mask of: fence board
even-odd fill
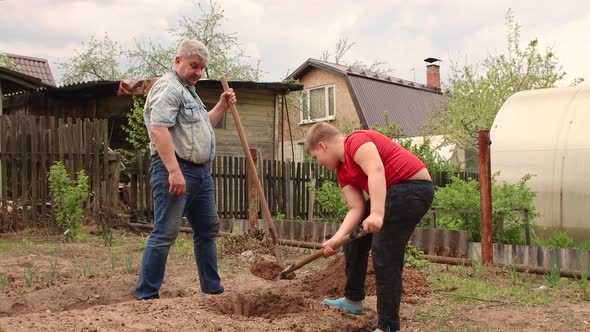
[[[335,218],[332,212],[325,211],[319,204],[309,205],[310,191],[306,186],[315,179],[315,187],[320,189],[325,181],[336,182],[335,172],[329,170],[314,163],[307,162],[301,163],[284,162],[271,160],[260,160],[261,169],[259,173],[271,215],[276,216],[280,214],[289,216],[289,204],[292,211],[292,218],[304,220],[308,219],[309,208],[313,208],[314,216],[327,220]],[[213,178],[218,212],[221,219],[248,219],[247,168],[245,157],[218,156],[211,163],[211,174]],[[137,196],[131,195],[131,206],[137,208],[137,215],[145,216],[146,221],[151,219],[151,211],[146,210],[151,207],[151,193],[148,194],[149,184],[148,164],[146,164],[143,183],[138,176],[137,189],[131,190],[136,192]],[[471,173],[463,173],[456,176],[463,178],[469,177]],[[323,235],[315,233],[314,237],[318,238]],[[258,218],[262,218],[260,213]],[[284,229],[283,233],[288,230]]]
[[[39,147],[40,154],[39,175],[39,186],[40,196],[39,202],[41,205],[41,225],[48,225],[47,206],[46,202],[48,199],[47,177],[48,175],[47,171],[49,162],[48,160],[47,151],[48,151],[47,144],[40,144]],[[46,139],[47,129],[47,124],[45,116],[41,116],[39,120],[39,142],[42,143]]]
[[[17,218],[17,212],[16,205],[18,198],[17,186],[18,180],[16,162],[16,157],[18,152],[17,143],[17,129],[19,121],[19,117],[16,117],[15,121],[13,121],[10,139],[9,144],[11,145],[10,150],[12,152],[12,156],[10,157],[11,165],[12,188],[11,197],[12,213],[10,214],[11,218],[9,226],[9,230],[12,230],[16,222]]]
[[[20,144],[20,178],[21,196],[20,194],[21,201],[19,205],[23,207],[19,210],[22,212],[20,217],[25,228],[29,227],[28,211],[27,207],[29,203],[28,200],[28,186],[29,182],[25,179],[29,179],[30,173],[29,175],[28,159],[29,156],[27,143],[29,138],[26,131],[30,127],[28,122],[28,118],[23,115],[19,122],[20,129],[19,132],[20,136],[21,136],[19,140]]]
[[[32,217],[32,223],[35,227],[39,227],[38,212],[38,189],[40,181],[38,177],[38,147],[37,143],[39,131],[35,131],[31,133],[31,150],[29,164],[30,162],[31,180],[31,199],[30,204],[32,211],[31,215]],[[30,119],[32,127],[38,128],[37,118],[32,118]]]
[[[5,229],[8,223],[7,206],[6,207],[8,195],[7,194],[7,160],[6,162],[7,154],[7,133],[4,124],[6,120],[0,116],[0,193],[1,197],[0,203],[2,204],[2,208],[0,210],[0,229]]]

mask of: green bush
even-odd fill
[[[127,166],[135,163],[136,161],[137,151],[143,154],[147,151],[149,144],[149,136],[145,124],[143,116],[145,96],[133,96],[133,106],[127,116],[127,122],[121,125],[121,128],[127,135],[124,140],[129,143],[133,149],[123,148],[116,149],[116,152],[120,154],[122,163]]]
[[[493,226],[495,231],[499,219],[504,220],[504,231],[501,239],[496,236],[495,241],[504,243],[519,244],[525,244],[524,232],[526,225],[522,211],[514,210],[527,208],[531,219],[537,214],[533,203],[534,193],[528,188],[527,182],[532,176],[526,175],[516,184],[504,183],[498,185],[495,174],[492,178],[492,206]],[[479,182],[473,179],[465,181],[455,177],[451,177],[451,184],[436,191],[433,207],[446,210],[471,210],[480,211],[480,191]],[[480,220],[479,213],[449,214],[437,214],[437,227],[448,229],[466,230],[470,232],[472,241],[480,241]],[[530,227],[535,226],[531,223]]]
[[[421,268],[429,264],[428,260],[422,259],[421,256],[425,253],[422,251],[415,247],[410,243],[408,243],[406,247],[405,260],[404,266],[406,267],[415,268]]]
[[[53,195],[54,206],[57,220],[64,230],[64,240],[70,242],[77,240],[82,226],[82,220],[84,213],[82,204],[88,196],[89,191],[88,182],[88,178],[83,170],[79,171],[75,181],[71,180],[62,162],[57,160],[50,168],[49,176],[50,190]]]
[[[144,109],[145,97],[133,96],[133,106],[127,116],[127,124],[123,124],[121,127],[128,136],[124,139],[136,149],[143,152],[146,151],[149,143],[149,138],[143,116]]]
[[[572,238],[569,237],[566,232],[562,231],[554,231],[549,239],[535,238],[532,241],[533,245],[546,247],[561,248],[575,248],[575,243]]]
[[[551,233],[551,237],[547,239],[536,237],[532,239],[532,245],[537,246],[544,247],[563,248],[567,248],[585,250],[590,250],[590,241],[576,242],[564,231],[558,230]]]
[[[322,220],[340,222],[344,219],[348,211],[348,207],[342,195],[341,190],[337,183],[330,181],[324,181],[320,187],[321,188],[313,188],[309,183],[308,186],[314,193],[315,197],[315,203],[321,207],[322,213],[330,216],[329,218],[321,217],[317,218],[317,220]]]

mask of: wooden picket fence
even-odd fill
[[[267,201],[271,215],[275,217],[280,215],[288,220],[308,220],[310,215],[310,207],[313,206],[313,216],[329,219],[334,216],[323,210],[321,206],[310,203],[313,199],[309,185],[319,189],[325,180],[336,182],[335,172],[311,162],[285,162],[269,160],[257,160],[257,169]],[[248,194],[247,162],[245,157],[225,156],[218,156],[211,162],[211,171],[215,184],[216,202],[220,219],[248,219],[249,199]],[[152,222],[152,201],[149,177],[150,156],[149,152],[145,154],[137,153],[135,165],[125,170],[131,177],[129,192],[130,199],[129,206],[130,210],[134,212],[132,221]],[[445,173],[433,173],[432,177],[435,186],[444,187],[450,180],[449,175]],[[461,172],[454,175],[465,180],[471,178],[478,179],[478,173]],[[263,217],[259,210],[259,218]]]
[[[72,178],[78,170],[84,170],[89,177],[90,196],[85,207],[100,217],[104,211],[114,211],[121,207],[130,214],[132,221],[152,222],[152,198],[149,180],[150,153],[137,154],[137,163],[125,170],[131,177],[130,185],[121,187],[119,183],[120,167],[120,155],[109,150],[108,120],[74,119],[17,114],[0,116],[0,231],[17,230],[32,226],[46,226],[55,223],[48,183],[49,167],[56,161],[62,161]],[[289,220],[308,220],[312,215],[326,220],[335,217],[320,206],[312,204],[313,198],[309,185],[319,189],[324,181],[335,181],[335,173],[314,163],[308,162],[299,163],[268,160],[257,160],[257,169],[265,194],[271,215]],[[211,172],[215,182],[216,200],[220,219],[247,219],[250,204],[246,161],[245,157],[219,156],[211,163]],[[432,174],[435,185],[444,186],[448,181],[446,174]],[[462,173],[457,175],[464,179],[471,177],[477,178],[477,174]],[[122,203],[120,195],[127,195]]]
[[[72,179],[77,171],[84,170],[89,177],[89,186],[91,194],[86,203],[86,208],[98,213],[103,208],[116,206],[118,202],[118,188],[120,165],[118,154],[109,152],[108,147],[109,140],[107,120],[91,121],[87,120],[15,114],[15,115],[0,115],[0,202],[1,206],[0,231],[9,231],[32,227],[52,226],[55,221],[51,201],[48,179],[49,168],[56,161],[62,161]]]
[[[263,187],[271,215],[276,216],[282,214],[287,219],[307,219],[310,202],[310,189],[306,186],[314,181],[317,189],[324,181],[335,181],[335,173],[313,163],[299,163],[265,160],[257,162],[257,171]],[[225,219],[247,219],[249,203],[248,192],[247,163],[245,157],[217,156],[210,165],[213,179],[215,183],[216,201],[220,218]],[[149,153],[136,155],[137,160],[134,166],[124,170],[132,177],[129,188],[130,210],[135,211],[133,219],[148,223],[152,221],[152,203],[151,190],[149,182],[149,173],[150,157]],[[315,215],[329,217],[329,214],[316,204],[313,206]]]

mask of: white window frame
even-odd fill
[[[301,93],[307,93],[308,98],[304,101],[303,98],[303,94],[301,99],[300,97],[300,124],[305,124],[318,122],[331,120],[335,120],[336,108],[336,89],[335,84],[328,84],[326,85],[318,86],[311,88],[303,90],[303,92]],[[310,101],[311,91],[320,89],[324,89],[325,97],[325,116],[321,118],[309,119],[311,118],[304,118],[304,107],[303,103],[305,102],[310,115],[311,114],[310,105]],[[329,88],[333,88],[334,93],[333,97],[334,113],[333,115],[329,115]]]

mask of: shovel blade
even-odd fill
[[[282,271],[279,274],[277,278],[278,280],[287,279],[287,275],[293,271],[294,270],[294,266],[295,265],[291,264]]]

